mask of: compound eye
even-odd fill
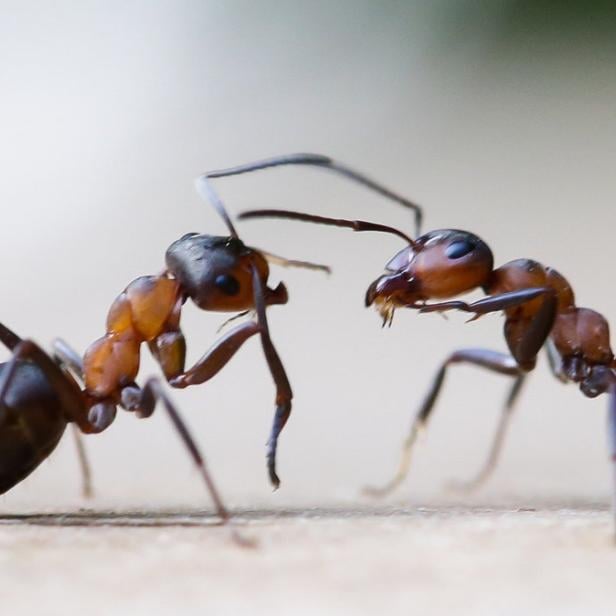
[[[240,285],[237,279],[230,275],[225,274],[221,274],[216,277],[215,282],[216,287],[221,290],[224,294],[229,296],[233,296],[238,294],[240,289]]]
[[[475,244],[467,240],[460,240],[451,243],[445,250],[446,256],[450,259],[458,259],[465,256],[474,250]]]

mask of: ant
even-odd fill
[[[91,496],[90,471],[79,432],[96,434],[109,426],[114,417],[103,423],[92,397],[77,384],[83,380],[84,369],[81,357],[62,340],[54,340],[53,358],[30,339],[24,340],[0,322],[0,342],[12,352],[11,360],[0,365],[0,494],[5,493],[32,473],[55,449],[69,423],[73,426],[82,473],[84,496]],[[147,418],[153,413],[157,399],[161,400],[174,426],[195,463],[214,502],[217,513],[223,523],[228,522],[229,516],[198,448],[176,407],[164,391],[160,380],[153,376],[141,390],[132,382],[131,391],[140,393],[139,417]],[[235,534],[236,540],[244,541]]]
[[[330,170],[413,209],[420,216],[419,207],[326,157],[300,154],[260,162],[257,167],[250,165],[204,173],[196,181],[197,192],[213,206],[227,227],[228,237],[189,233],[172,243],[166,252],[166,269],[159,275],[138,277],[113,302],[108,315],[106,334],[88,347],[83,358],[83,370],[90,420],[97,430],[102,430],[113,421],[118,404],[129,411],[142,409],[146,399],[151,405],[159,389],[141,390],[133,384],[139,370],[140,344],[145,341],[171,387],[182,388],[203,383],[215,376],[250,337],[259,334],[265,358],[276,387],[275,412],[267,447],[267,470],[274,489],[280,486],[276,465],[278,438],[290,415],[293,393],[285,370],[270,335],[266,314],[267,306],[288,303],[288,292],[283,282],[273,289],[267,286],[269,263],[329,271],[328,266],[283,258],[246,245],[240,239],[223,203],[212,185],[212,179],[241,174],[254,170],[283,165],[312,165]],[[221,338],[190,369],[185,369],[186,341],[179,325],[182,307],[189,298],[202,310],[238,313],[230,321],[254,312],[257,317],[235,326]]]
[[[443,229],[427,232],[413,239],[397,229],[365,221],[338,219],[285,210],[248,210],[239,215],[239,219],[280,218],[348,228],[357,231],[376,231],[394,234],[409,244],[387,262],[384,274],[371,283],[365,295],[365,306],[375,305],[383,320],[383,325],[391,325],[395,309],[410,308],[423,313],[456,310],[472,314],[471,321],[491,312],[505,312],[504,336],[510,353],[505,353],[487,349],[469,348],[454,351],[442,362],[416,415],[404,444],[400,465],[394,478],[384,486],[366,489],[369,494],[381,496],[393,491],[408,474],[412,451],[419,435],[426,427],[450,366],[458,364],[469,364],[513,379],[487,460],[476,477],[460,486],[465,489],[473,489],[484,483],[492,473],[498,461],[514,406],[528,373],[534,369],[538,353],[545,347],[551,371],[559,381],[577,383],[585,396],[593,398],[603,393],[609,393],[608,418],[609,449],[612,462],[616,464],[616,361],[610,346],[608,322],[596,311],[576,305],[573,291],[567,280],[554,269],[531,259],[515,259],[495,269],[492,251],[482,239],[470,232],[454,229]],[[480,288],[487,296],[471,303],[452,298]],[[616,518],[616,482],[614,487],[613,512]],[[421,221],[421,211],[416,211],[416,221]],[[448,300],[429,304],[429,300]]]

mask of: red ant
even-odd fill
[[[276,410],[267,449],[267,465],[271,482],[277,488],[280,482],[276,472],[276,456],[278,437],[290,414],[292,391],[282,363],[271,340],[266,315],[266,306],[287,303],[287,288],[281,283],[274,289],[267,287],[269,263],[330,271],[326,266],[283,258],[245,245],[240,239],[223,204],[209,182],[213,178],[239,174],[251,169],[239,167],[205,174],[196,181],[200,194],[214,206],[228,228],[229,236],[216,236],[188,233],[173,243],[166,252],[166,269],[159,275],[136,278],[114,301],[107,316],[107,334],[88,347],[83,359],[62,340],[54,341],[52,358],[31,340],[24,340],[0,323],[0,340],[13,354],[11,359],[0,367],[0,493],[6,492],[33,472],[54,450],[69,423],[73,425],[84,481],[84,494],[91,493],[89,467],[79,433],[101,433],[114,421],[118,405],[142,418],[151,416],[158,401],[162,403],[201,474],[222,521],[227,522],[229,517],[197,446],[159,379],[152,377],[141,389],[135,382],[139,368],[141,342],[147,343],[171,387],[180,388],[205,382],[217,374],[249,337],[259,334],[267,363],[276,386]],[[182,305],[190,298],[202,310],[236,312],[242,316],[254,311],[257,319],[238,325],[221,338],[192,368],[185,370],[186,341],[179,325]],[[420,213],[420,208],[360,175],[324,157],[308,155],[296,155],[262,162],[261,168],[289,164],[305,164],[323,167],[351,179]]]
[[[367,490],[374,495],[385,495],[401,483],[408,473],[412,450],[419,434],[426,426],[450,365],[465,363],[511,377],[513,381],[487,461],[477,476],[463,487],[474,488],[483,483],[494,469],[500,454],[511,413],[526,376],[535,366],[538,352],[545,347],[553,374],[562,382],[578,383],[583,394],[591,399],[603,393],[609,393],[609,443],[612,462],[616,463],[616,362],[610,346],[608,322],[599,312],[576,306],[573,291],[566,279],[555,270],[530,259],[516,259],[494,269],[492,252],[486,243],[473,233],[452,229],[434,230],[412,239],[399,230],[364,221],[337,219],[284,210],[252,210],[240,214],[239,219],[262,218],[283,218],[349,228],[358,231],[379,231],[393,234],[405,240],[408,246],[399,251],[385,266],[386,273],[370,284],[365,297],[366,306],[375,305],[385,323],[390,325],[396,308],[415,308],[422,313],[458,310],[472,314],[474,320],[487,313],[503,311],[505,316],[504,333],[509,353],[473,348],[454,351],[442,363],[416,415],[404,444],[401,463],[395,477],[385,486]],[[450,299],[479,288],[488,296],[472,303]],[[417,220],[421,220],[421,211],[415,205]],[[426,303],[434,299],[448,301]],[[262,167],[257,163],[251,166],[257,169]]]
[[[134,385],[139,366],[141,342],[146,342],[171,386],[177,389],[203,383],[216,375],[251,336],[259,334],[267,363],[276,386],[275,413],[267,448],[267,466],[270,480],[275,489],[281,484],[275,468],[278,438],[291,413],[292,390],[284,368],[270,336],[266,315],[266,306],[286,303],[289,297],[283,282],[274,289],[268,288],[269,262],[285,266],[295,266],[330,271],[326,266],[285,259],[245,245],[240,239],[220,198],[211,184],[211,179],[241,174],[253,170],[251,165],[202,174],[196,181],[197,190],[204,199],[212,204],[226,224],[230,235],[224,237],[189,233],[173,243],[166,251],[166,269],[159,275],[136,278],[117,298],[110,309],[107,321],[107,333],[88,348],[84,357],[85,392],[89,407],[88,430],[101,431],[113,420],[118,404],[130,411],[143,409],[145,393]],[[201,309],[210,311],[237,312],[240,317],[255,311],[256,321],[250,320],[234,327],[189,369],[185,369],[186,343],[179,324],[182,306],[189,298]],[[421,213],[418,207],[364,177],[322,156],[294,155],[260,162],[259,169],[291,164],[323,167],[350,179]],[[153,391],[146,394],[151,404]]]
[[[91,496],[90,472],[78,429],[85,433],[100,432],[108,426],[113,418],[103,424],[89,394],[81,389],[78,382],[83,380],[83,364],[80,356],[61,340],[54,341],[54,358],[50,356],[31,340],[23,340],[4,325],[0,323],[0,342],[13,352],[11,359],[0,365],[0,494],[5,493],[33,472],[55,449],[69,423],[73,424],[83,479],[84,496]],[[214,502],[218,516],[225,523],[229,517],[202,456],[175,406],[168,396],[157,378],[150,378],[141,390],[132,382],[131,390],[139,393],[141,402],[139,417],[150,417],[159,398],[199,471]]]

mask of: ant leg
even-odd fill
[[[53,355],[55,360],[62,366],[70,370],[75,377],[80,381],[83,382],[83,360],[79,353],[72,348],[69,344],[62,339],[58,338],[52,342]]]
[[[611,508],[614,526],[614,539],[616,542],[616,385],[612,385],[609,391],[608,408],[608,450],[610,458],[610,462],[612,467],[612,497]]]
[[[69,370],[77,379],[83,383],[83,361],[80,355],[67,343],[63,340],[58,338],[53,341],[52,346],[54,359],[60,366]],[[71,427],[80,468],[82,496],[87,499],[93,498],[94,492],[92,485],[92,473],[85,446],[81,433],[77,425],[73,423]]]
[[[0,343],[4,344],[10,351],[14,350],[17,345],[23,340],[18,336],[11,330],[7,327],[4,324],[0,323]]]
[[[371,496],[380,497],[387,495],[400,485],[407,475],[409,470],[413,448],[417,439],[426,427],[435,403],[443,385],[447,370],[451,364],[466,363],[487,369],[491,371],[509,376],[519,377],[523,372],[513,357],[507,354],[484,349],[463,349],[454,352],[442,363],[421,405],[403,445],[402,455],[398,470],[393,479],[381,487],[368,487],[364,491]]]
[[[488,457],[480,470],[475,477],[467,481],[454,481],[450,483],[450,487],[456,491],[470,492],[475,490],[484,485],[493,473],[499,461],[510,422],[519,394],[528,374],[523,373],[518,375],[513,384],[506,399]]]
[[[554,290],[548,287],[537,287],[524,289],[488,296],[470,304],[458,300],[426,305],[419,308],[419,312],[443,311],[453,309],[474,313],[473,320],[486,313],[504,310],[521,305],[543,295],[543,300],[541,305],[533,315],[525,319],[513,319],[507,318],[504,329],[506,341],[513,356],[517,362],[524,370],[528,371],[534,368],[537,354],[545,343],[553,326],[557,309],[557,298]]]
[[[260,331],[260,325],[252,321],[248,321],[233,328],[216,342],[212,348],[189,369],[169,378],[169,384],[175,388],[184,388],[191,385],[200,384],[212,378],[226,365],[247,339],[256,334]],[[166,367],[161,363],[163,370],[167,375]]]
[[[548,338],[545,347],[549,366],[552,373],[557,379],[563,383],[568,383],[569,379],[563,369],[562,362],[562,358],[558,352],[552,340]]]
[[[140,418],[149,418],[154,412],[157,402],[161,401],[171,421],[199,472],[214,503],[217,514],[224,525],[230,521],[230,516],[220,496],[212,477],[207,469],[204,458],[199,449],[188,428],[184,422],[178,409],[165,391],[160,379],[156,377],[150,377],[141,390],[135,383],[126,387],[121,391],[122,406],[128,410],[136,412]],[[241,543],[247,543],[234,532],[234,539]]]
[[[94,495],[94,491],[92,485],[92,475],[91,468],[81,433],[78,427],[75,423],[71,423],[71,429],[79,463],[81,479],[81,492],[84,499],[91,499]]]
[[[271,374],[276,386],[276,409],[270,437],[267,443],[267,463],[270,481],[276,490],[279,486],[280,480],[276,472],[276,461],[277,447],[279,435],[286,423],[291,413],[291,404],[293,393],[283,365],[271,339],[267,319],[263,285],[257,268],[253,264],[252,271],[253,290],[255,299],[255,305],[264,354]]]
[[[450,310],[459,310],[465,312],[474,313],[473,320],[485,314],[492,312],[500,311],[519,306],[532,300],[542,295],[546,295],[546,297],[553,297],[554,293],[552,289],[548,287],[533,287],[502,293],[485,297],[470,304],[460,300],[455,300],[422,305],[418,308],[420,313],[436,312],[442,312]]]
[[[253,281],[258,322],[250,321],[235,327],[219,340],[192,368],[169,379],[169,384],[175,388],[181,388],[202,383],[212,378],[223,368],[247,339],[260,332],[265,356],[277,389],[276,401],[277,407],[269,440],[267,456],[269,477],[275,488],[279,487],[280,481],[276,473],[276,453],[278,436],[285,424],[290,413],[292,393],[285,371],[271,340],[265,315],[265,307],[263,290],[257,271],[253,268]]]
[[[208,172],[200,176],[196,181],[197,189],[203,198],[211,202],[223,217],[232,231],[232,235],[237,236],[227,216],[221,201],[211,185],[210,179],[237,175],[275,167],[294,165],[312,166],[326,169],[345,177],[413,211],[415,216],[416,234],[419,235],[422,221],[422,210],[420,206],[356,171],[328,157],[322,155],[305,153],[295,153],[262,160],[230,168]]]

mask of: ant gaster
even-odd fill
[[[391,324],[396,308],[411,308],[423,313],[456,310],[471,313],[473,320],[487,313],[504,311],[504,336],[510,353],[475,348],[461,349],[450,354],[441,365],[416,415],[404,444],[400,466],[394,478],[385,486],[366,490],[373,495],[385,495],[399,485],[408,473],[412,450],[418,436],[426,426],[450,365],[465,363],[511,377],[513,381],[487,461],[474,479],[461,485],[467,489],[476,488],[487,479],[497,463],[513,408],[527,374],[534,369],[539,351],[545,347],[552,372],[560,381],[577,383],[585,396],[592,398],[604,393],[609,393],[609,442],[611,458],[616,471],[616,362],[610,346],[608,322],[596,311],[576,305],[573,291],[566,279],[555,270],[530,259],[515,259],[495,269],[492,251],[482,239],[470,232],[453,229],[431,231],[413,239],[396,229],[364,221],[338,219],[284,210],[252,210],[240,214],[239,218],[283,218],[349,228],[358,231],[382,231],[402,237],[408,244],[387,263],[384,274],[371,283],[365,295],[365,306],[375,305],[385,324]],[[487,297],[471,303],[450,298],[481,288]],[[451,300],[432,303],[428,300]]]
[[[79,355],[61,340],[55,340],[53,358],[31,340],[23,340],[0,322],[0,342],[13,352],[11,359],[0,365],[0,494],[5,493],[33,472],[56,448],[68,424],[73,426],[83,478],[83,491],[85,496],[91,496],[90,472],[79,430],[86,433],[100,432],[106,427],[97,422],[98,416],[92,413],[93,399],[77,382],[83,380],[83,364]],[[150,378],[141,391],[141,417],[149,417],[154,410],[156,400],[160,399],[172,422],[198,469],[215,504],[217,513],[224,523],[230,518],[205,464],[204,459],[175,406],[157,378]],[[243,541],[238,534],[235,539]]]

